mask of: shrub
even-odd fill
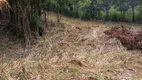
[[[113,21],[121,21],[121,18],[119,13],[115,12],[114,12],[110,14],[110,19]]]

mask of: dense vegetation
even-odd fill
[[[60,8],[59,12],[63,14],[69,16],[76,17],[81,19],[94,20],[104,20],[115,21],[119,21],[136,22],[141,22],[142,20],[141,15],[140,15],[142,12],[141,4],[141,0],[58,0],[58,2],[57,2],[59,6],[57,6],[58,9],[58,7]],[[58,12],[57,11],[56,7],[55,7],[53,7],[57,5],[55,2],[57,0],[49,0],[50,4],[49,8],[50,8],[51,12],[52,11]]]

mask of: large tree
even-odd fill
[[[128,0],[129,5],[131,6],[132,12],[132,22],[135,22],[135,7],[139,5],[140,1],[141,0]]]
[[[24,37],[25,41],[25,53],[27,53],[27,49],[29,48],[30,44],[31,35],[33,34],[37,35],[35,36],[41,35],[43,34],[43,30],[44,28],[42,24],[41,13],[42,9],[43,11],[43,6],[42,4],[47,0],[9,0],[9,2],[12,8],[12,10],[10,10],[10,17],[11,15],[10,22],[12,27],[13,25],[13,29],[16,34]]]
[[[104,9],[106,12],[106,20],[108,20],[109,16],[109,11],[111,7],[111,3],[112,5],[113,0],[102,0],[102,5]]]
[[[103,3],[102,5],[101,1],[97,0],[91,0],[90,5],[89,6],[85,6],[85,11],[86,9],[87,13],[89,13],[91,21],[93,19],[100,19],[101,15],[101,11],[103,10],[103,5],[102,7]]]
[[[115,8],[119,11],[121,12],[121,21],[124,21],[125,17],[126,10],[127,12],[129,8],[128,1],[129,0],[117,0],[116,5],[115,3]]]
[[[74,0],[74,17],[78,18],[76,17],[78,17],[78,4],[79,0]]]

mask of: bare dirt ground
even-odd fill
[[[48,19],[49,23],[48,25],[46,34],[36,42],[36,44],[31,47],[30,51],[30,55],[24,58],[20,58],[19,55],[24,52],[23,51],[22,45],[19,41],[15,41],[7,39],[7,38],[1,42],[0,47],[1,62],[0,63],[0,80],[142,80],[142,56],[141,51],[136,50],[130,51],[126,50],[126,48],[121,45],[120,41],[114,38],[111,38],[103,33],[104,31],[116,26],[127,25],[135,30],[132,31],[142,30],[141,29],[142,25],[124,23],[104,22],[98,22],[92,21],[94,22],[84,21],[78,20],[62,16],[61,21],[61,23],[57,23],[56,20],[56,14],[52,13],[48,13]]]

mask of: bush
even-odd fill
[[[121,18],[119,13],[114,12],[110,14],[110,19],[113,21],[121,21]]]
[[[90,15],[90,14],[84,11],[79,11],[79,15],[80,19],[89,20],[91,20]]]
[[[136,18],[136,19],[138,23],[142,23],[142,14],[141,16],[142,13],[140,13]]]
[[[64,8],[63,13],[66,17],[67,16],[73,17],[74,16],[74,12],[69,10],[68,8]]]

